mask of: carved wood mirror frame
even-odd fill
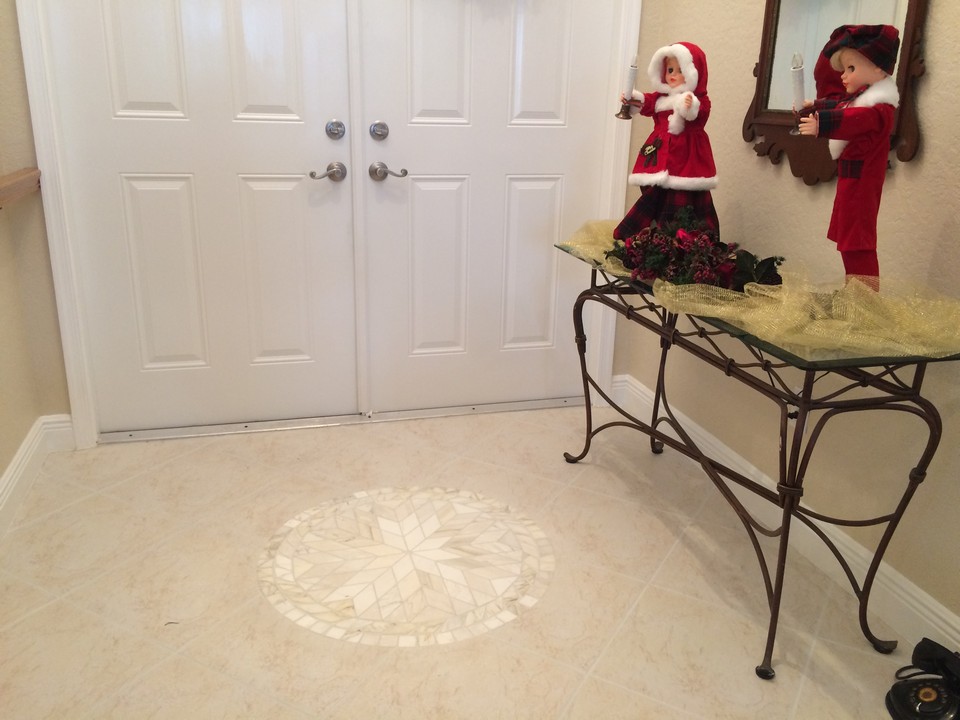
[[[836,175],[836,162],[830,157],[827,140],[789,134],[794,125],[793,113],[788,110],[772,110],[767,107],[781,0],[766,0],[766,4],[759,60],[755,66],[756,87],[754,97],[743,121],[743,137],[746,142],[754,142],[754,149],[759,156],[766,156],[774,164],[779,164],[784,154],[788,157],[791,170],[795,177],[800,177],[808,185],[830,180]],[[901,45],[897,74],[900,102],[894,121],[891,148],[901,162],[910,161],[915,155],[921,142],[914,87],[914,80],[924,74],[923,35],[929,0],[909,0],[901,35]]]

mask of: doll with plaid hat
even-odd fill
[[[687,42],[680,42],[660,48],[653,56],[647,72],[655,91],[644,94],[634,90],[630,98],[621,97],[621,103],[630,105],[632,113],[654,118],[654,128],[641,149],[628,182],[641,188],[642,195],[614,231],[613,238],[624,239],[635,235],[655,222],[661,225],[668,223],[685,207],[692,207],[696,217],[712,230],[719,232],[719,223],[710,192],[717,184],[716,170],[709,138],[704,128],[710,113],[711,104],[707,92],[707,67],[705,54],[697,45]]]
[[[800,119],[800,134],[829,138],[830,155],[837,160],[837,191],[827,235],[840,251],[847,277],[856,276],[875,289],[879,287],[879,269],[877,257],[877,220],[888,158],[895,111],[899,101],[898,87],[892,76],[899,47],[899,33],[895,27],[887,25],[845,25],[836,29],[822,51],[839,75],[847,95],[842,98],[833,97],[819,98],[811,103],[814,113]]]

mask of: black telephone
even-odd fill
[[[886,694],[886,707],[894,720],[954,720],[960,711],[960,653],[950,651],[932,640],[924,638],[915,646],[912,657],[912,665],[901,668],[896,674],[898,680]]]

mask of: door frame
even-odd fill
[[[41,173],[42,198],[65,369],[75,445],[77,449],[92,447],[98,443],[99,426],[90,365],[87,336],[82,317],[78,284],[77,243],[70,234],[61,178],[62,153],[59,142],[57,103],[46,72],[48,55],[44,45],[42,0],[18,0],[16,5],[37,160]],[[599,209],[608,217],[620,217],[624,210],[631,124],[614,118],[615,101],[611,99],[611,109],[603,133],[601,175],[605,180],[599,189]],[[616,316],[597,307],[584,314],[588,336],[594,339],[588,350],[587,362],[592,375],[607,387],[612,379]],[[623,70],[636,56],[643,0],[622,0],[619,32],[611,40],[624,63],[613,68],[607,82],[609,98],[616,98],[622,90]],[[365,261],[366,242],[355,232],[357,314],[358,328],[362,328],[368,312],[365,302],[367,283],[361,262]],[[358,408],[370,406],[366,383],[366,337],[358,331]],[[354,231],[363,209],[362,195],[358,195],[354,189]],[[360,160],[354,150],[353,165]]]

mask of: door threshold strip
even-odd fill
[[[98,438],[98,444],[170,439],[323,427],[356,424],[454,416],[487,413],[506,412],[583,406],[585,400],[581,397],[573,397],[457,406],[385,412],[372,411],[343,415],[268,421],[258,421],[165,428],[101,432]]]

